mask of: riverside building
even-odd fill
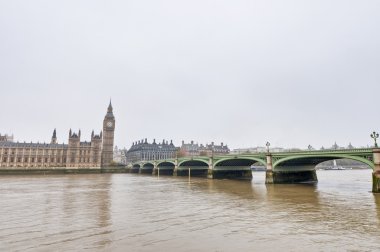
[[[57,137],[56,130],[54,130],[50,143],[24,143],[10,141],[6,139],[0,142],[0,168],[13,168],[22,167],[27,168],[31,167],[42,168],[52,168],[56,167],[69,168],[99,168],[111,165],[113,157],[113,148],[114,138],[115,120],[112,106],[110,101],[106,116],[103,121],[103,131],[96,135],[93,130],[91,136],[91,141],[81,141],[81,130],[76,133],[70,129],[68,139],[68,144],[61,144],[57,142]]]
[[[180,148],[180,152],[181,156],[187,156],[185,157],[192,156],[204,156],[221,155],[225,155],[230,153],[230,150],[226,144],[225,146],[222,142],[220,145],[215,145],[214,142],[205,145],[196,143],[196,145],[193,140],[189,143],[185,143],[183,140]]]
[[[148,143],[147,139],[139,141],[134,142],[131,147],[126,153],[126,159],[127,163],[132,163],[140,161],[149,160],[160,160],[164,159],[175,158],[176,156],[177,149],[174,145],[172,141],[170,143],[164,139],[162,143],[156,143],[155,138],[152,143]]]

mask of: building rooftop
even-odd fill
[[[68,146],[67,144],[59,144],[41,143],[35,143],[29,142],[31,143],[22,142],[24,143],[16,142],[0,142],[0,147],[5,147],[14,148],[18,147],[19,148],[36,148],[34,147],[43,148],[64,148]]]

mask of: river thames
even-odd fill
[[[318,171],[319,184],[313,185],[302,184],[294,185],[264,185],[265,172],[253,173],[253,181],[213,180],[198,178],[174,177],[156,177],[130,174],[0,176],[0,251],[211,251],[374,251],[380,249],[380,195],[371,194],[371,170],[347,170],[343,171]]]

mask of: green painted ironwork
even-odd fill
[[[370,166],[373,170],[374,166],[373,157],[373,148],[364,148],[362,149],[331,150],[313,150],[289,152],[265,153],[267,152],[247,154],[215,156],[210,157],[206,156],[192,157],[185,157],[161,160],[154,160],[137,162],[130,165],[131,166],[139,165],[141,168],[145,164],[150,163],[148,164],[158,165],[165,162],[171,163],[180,167],[184,162],[193,161],[197,161],[205,163],[206,166],[212,164],[213,168],[218,164],[224,161],[242,159],[256,161],[263,165],[266,165],[266,157],[269,153],[272,156],[273,168],[274,169],[282,163],[292,160],[314,158],[326,158],[326,160],[337,159],[349,159],[359,161]]]

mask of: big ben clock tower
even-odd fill
[[[111,100],[106,115],[103,122],[103,135],[102,162],[102,167],[106,167],[110,166],[110,165],[113,160],[113,154],[114,138],[115,122],[115,118],[113,114],[113,110],[111,102]]]

